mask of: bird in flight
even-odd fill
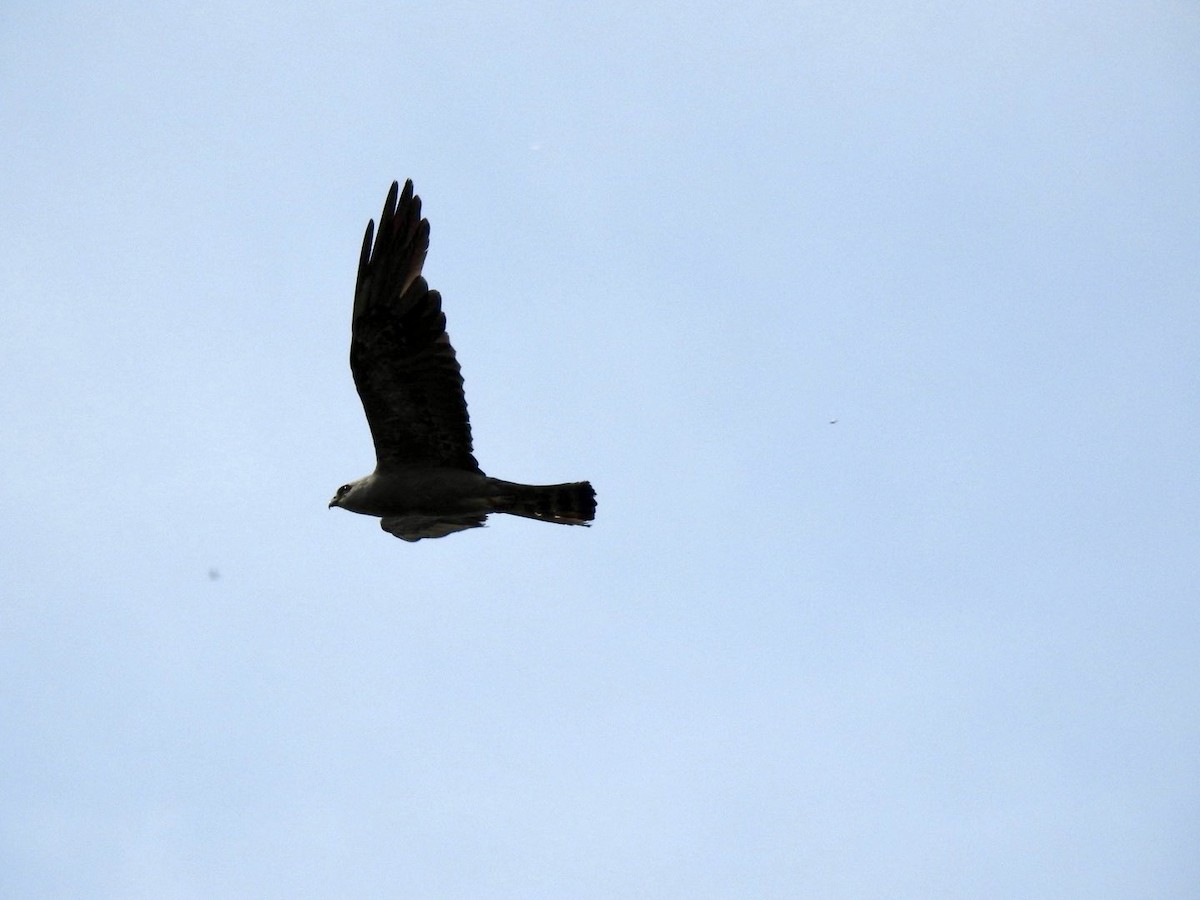
[[[353,309],[350,366],[374,442],[376,462],[375,472],[340,487],[328,505],[381,518],[381,528],[406,541],[438,537],[483,525],[489,513],[505,513],[554,523],[586,526],[595,518],[595,493],[589,481],[539,486],[510,482],[486,476],[475,460],[461,372],[448,336],[439,292],[430,289],[421,271],[429,246],[430,227],[409,179],[400,193],[397,181],[392,184],[381,213],[377,234],[372,220],[367,224],[359,264]]]

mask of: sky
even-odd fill
[[[1200,8],[1191,2],[881,2],[144,4],[8,3],[0,17],[0,620],[0,896],[30,898],[664,898],[1195,897],[1200,890],[1200,407]],[[409,545],[327,502],[337,486],[372,471],[373,450],[347,365],[350,306],[362,231],[395,179],[413,178],[433,230],[425,274],[441,294],[465,380],[478,460],[490,475],[536,484],[590,478],[600,507],[590,530],[495,515],[484,528]]]

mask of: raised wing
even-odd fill
[[[409,179],[398,199],[398,183],[393,182],[380,217],[378,233],[373,242],[374,222],[368,224],[362,245],[353,312],[350,364],[374,442],[378,469],[441,466],[480,471],[474,456],[461,372],[448,337],[439,293],[430,289],[421,274],[429,243],[429,223],[420,216],[421,204]]]

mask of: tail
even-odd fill
[[[495,495],[489,498],[495,512],[501,512],[559,524],[587,526],[595,517],[596,503],[594,490],[589,482],[568,483],[543,486],[525,485],[492,479]]]

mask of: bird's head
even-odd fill
[[[354,483],[345,484],[338,488],[335,494],[328,504],[328,508],[333,508],[339,506],[343,506],[343,502],[353,490]]]
[[[376,515],[374,508],[378,505],[373,500],[375,493],[375,479],[373,474],[346,484],[338,488],[335,494],[328,504],[329,508],[340,507],[352,512]]]

